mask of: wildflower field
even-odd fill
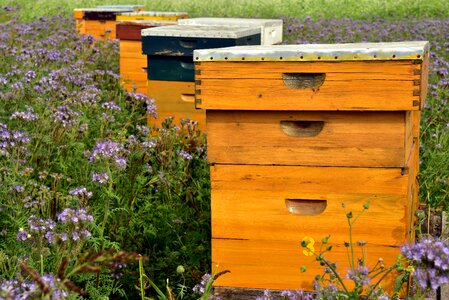
[[[0,299],[151,299],[159,297],[169,299],[208,299],[212,276],[202,276],[211,271],[210,258],[210,201],[209,166],[206,160],[206,136],[198,130],[194,122],[186,119],[180,128],[167,119],[160,128],[146,126],[146,114],[156,117],[153,100],[144,95],[125,91],[120,85],[117,42],[94,41],[91,36],[77,36],[70,6],[60,9],[46,1],[42,7],[51,6],[65,16],[45,15],[38,7],[34,13],[27,1],[22,9],[12,6],[0,8],[0,146]],[[406,6],[407,1],[397,1],[404,6],[401,14],[366,15],[360,12],[357,18],[297,14],[292,16],[284,15],[284,43],[335,43],[428,40],[431,46],[429,92],[421,122],[420,201],[439,210],[449,210],[449,103],[449,17],[444,15],[444,0],[422,13],[417,6],[415,12]],[[426,237],[419,249],[409,245],[403,248],[404,255],[416,269],[415,278],[419,290],[433,289],[449,280],[449,249],[446,242],[436,237]],[[192,15],[217,16],[198,5]],[[284,293],[285,299],[301,299],[302,294]],[[314,296],[320,299],[330,299],[327,290]],[[260,16],[255,8],[244,16]],[[373,299],[384,299],[385,295],[373,293]],[[93,2],[82,2],[79,6],[94,6]]]

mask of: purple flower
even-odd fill
[[[27,110],[25,111],[17,111],[12,114],[10,118],[11,120],[16,119],[21,119],[25,121],[33,121],[37,119],[37,116],[35,115],[32,107],[27,107]]]
[[[19,241],[23,241],[27,240],[28,236],[28,232],[26,231],[22,228],[20,228],[18,234],[17,232],[16,239]]]
[[[71,127],[75,125],[78,121],[78,119],[79,113],[72,110],[67,106],[65,105],[60,105],[56,110],[51,116],[53,119],[54,123],[58,124],[65,128]]]
[[[106,109],[113,111],[115,110],[116,111],[121,111],[121,107],[117,105],[114,101],[110,101],[112,102],[108,102],[102,103],[102,105],[101,106]]]
[[[87,211],[83,208],[74,209],[70,208],[65,208],[57,217],[58,221],[59,221],[65,224],[75,224],[87,222],[92,222],[93,220],[93,216],[87,213]]]
[[[351,280],[355,283],[361,285],[361,286],[365,285],[369,285],[370,281],[370,279],[368,275],[369,274],[369,270],[366,266],[358,265],[355,270],[348,270],[346,277]]]
[[[97,142],[89,158],[89,162],[95,162],[102,159],[113,162],[117,166],[120,168],[124,168],[126,165],[126,159],[123,155],[129,152],[120,144],[111,140],[107,139],[108,140],[98,141]]]
[[[103,185],[109,180],[109,176],[108,173],[104,172],[102,173],[93,173],[92,176],[92,180],[93,182],[97,182]]]
[[[80,199],[89,199],[92,197],[93,193],[88,191],[87,190],[85,187],[78,187],[74,189],[73,189],[70,191],[69,192],[70,195],[78,197]]]
[[[179,156],[180,155],[183,158],[187,160],[192,160],[193,156],[192,158],[192,155],[187,152],[182,150],[178,150],[177,152]]]
[[[415,269],[414,277],[421,288],[426,289],[426,288],[435,289],[441,285],[448,283],[449,269],[449,246],[444,242],[437,238],[429,237],[422,238],[422,240],[415,244],[407,244],[402,247],[401,251],[404,256],[410,260]]]
[[[193,292],[203,294],[205,291],[205,287],[208,282],[212,277],[211,274],[207,273],[202,276],[202,279],[200,283],[196,285],[192,288]]]

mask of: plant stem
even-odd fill
[[[332,266],[324,259],[322,259],[322,260],[325,264],[334,274],[337,279],[338,280],[345,291],[346,293],[350,293],[349,292],[345,285],[340,276]]]

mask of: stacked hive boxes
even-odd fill
[[[342,203],[355,214],[362,210],[363,204],[369,203],[370,207],[358,220],[353,229],[353,240],[366,240],[367,264],[372,268],[379,258],[383,258],[386,266],[394,264],[401,245],[414,238],[413,215],[418,200],[416,178],[418,170],[417,119],[427,93],[428,42],[406,42],[402,43],[314,45],[293,45],[238,47],[195,51],[196,107],[206,110],[208,139],[208,158],[211,163],[212,239],[212,260],[222,270],[231,270],[216,281],[217,287],[287,289],[310,289],[315,275],[322,274],[323,268],[312,257],[303,255],[300,243],[305,236],[315,239],[315,249],[319,252],[321,239],[330,234],[330,242],[334,247],[325,257],[338,264],[338,269],[343,274],[348,268],[347,249],[342,245],[349,239],[347,222]],[[391,278],[385,282],[387,289],[395,285]],[[299,271],[301,264],[309,268],[304,274]],[[356,247],[357,257],[361,256],[360,249]]]
[[[176,24],[176,20],[187,17],[187,13],[183,12],[168,12],[146,11],[140,11],[142,12],[124,13],[117,16],[117,23],[116,27],[117,37],[120,41],[120,75],[123,80],[125,88],[131,91],[136,91],[142,93],[147,93],[147,58],[142,53],[141,31],[142,29]]]
[[[74,15],[76,23],[76,30],[81,34],[89,34],[98,39],[108,39],[115,38],[116,34],[116,15],[120,13],[131,12],[143,9],[143,6],[134,6],[107,7],[99,8],[82,8],[74,9]]]
[[[147,55],[148,79],[148,95],[156,101],[157,112],[159,122],[169,117],[174,117],[175,124],[179,124],[182,117],[197,121],[200,129],[205,129],[205,112],[195,110],[194,101],[194,75],[193,52],[196,49],[214,48],[241,45],[260,45],[260,27],[201,26],[181,25],[168,26],[151,28],[142,30],[142,52]],[[154,122],[149,117],[148,122]]]

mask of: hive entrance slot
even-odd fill
[[[287,209],[289,213],[297,215],[306,216],[311,216],[318,215],[324,212],[327,206],[327,200],[321,200],[301,199],[285,199],[285,204]]]
[[[183,102],[194,103],[195,99],[195,95],[193,94],[181,94],[181,99]]]
[[[325,80],[326,74],[324,73],[283,73],[282,76],[283,81],[286,86],[291,89],[309,89],[307,88],[315,89],[319,88],[323,84]]]
[[[281,129],[285,134],[289,136],[300,137],[312,137],[318,135],[322,130],[324,126],[324,121],[295,121],[283,120],[285,121],[280,121],[280,125]]]

